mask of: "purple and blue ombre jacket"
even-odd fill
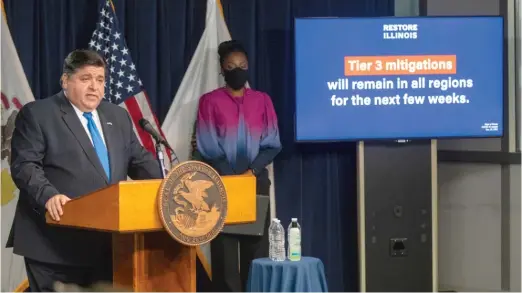
[[[270,184],[265,167],[272,162],[274,158],[281,150],[277,119],[270,97],[265,93],[246,88],[243,97],[232,97],[225,88],[219,88],[204,95],[200,98],[197,117],[196,132],[197,148],[202,158],[222,175],[232,175],[241,174],[251,169],[258,179],[258,194],[268,194],[268,188]]]

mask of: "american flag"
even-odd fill
[[[138,77],[136,67],[132,60],[123,35],[119,28],[118,21],[111,1],[107,0],[100,10],[99,19],[96,25],[96,28],[89,43],[89,48],[96,51],[104,57],[107,63],[108,73],[105,84],[105,99],[124,108],[129,112],[133,125],[134,130],[142,145],[149,151],[155,155],[155,146],[152,137],[140,127],[139,122],[140,118],[146,118],[150,122],[157,132],[164,136],[158,121],[152,110],[148,97],[144,89],[140,78]],[[169,169],[171,160],[165,159],[165,167]],[[167,149],[167,159],[172,155]]]

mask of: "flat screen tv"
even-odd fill
[[[450,138],[501,137],[503,133],[503,17],[393,17],[371,18],[295,18],[295,60],[296,88],[295,141],[310,142]]]

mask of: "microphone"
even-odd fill
[[[177,155],[176,155],[174,150],[173,149],[163,137],[155,130],[150,122],[144,118],[141,118],[139,121],[140,126],[155,139],[157,144],[162,144],[166,147],[171,150],[175,158],[177,159]]]

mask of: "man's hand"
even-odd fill
[[[62,207],[71,199],[66,196],[62,194],[57,194],[49,199],[46,203],[45,206],[46,208],[53,220],[58,221],[60,221],[60,216],[64,215],[63,214],[63,209]]]

